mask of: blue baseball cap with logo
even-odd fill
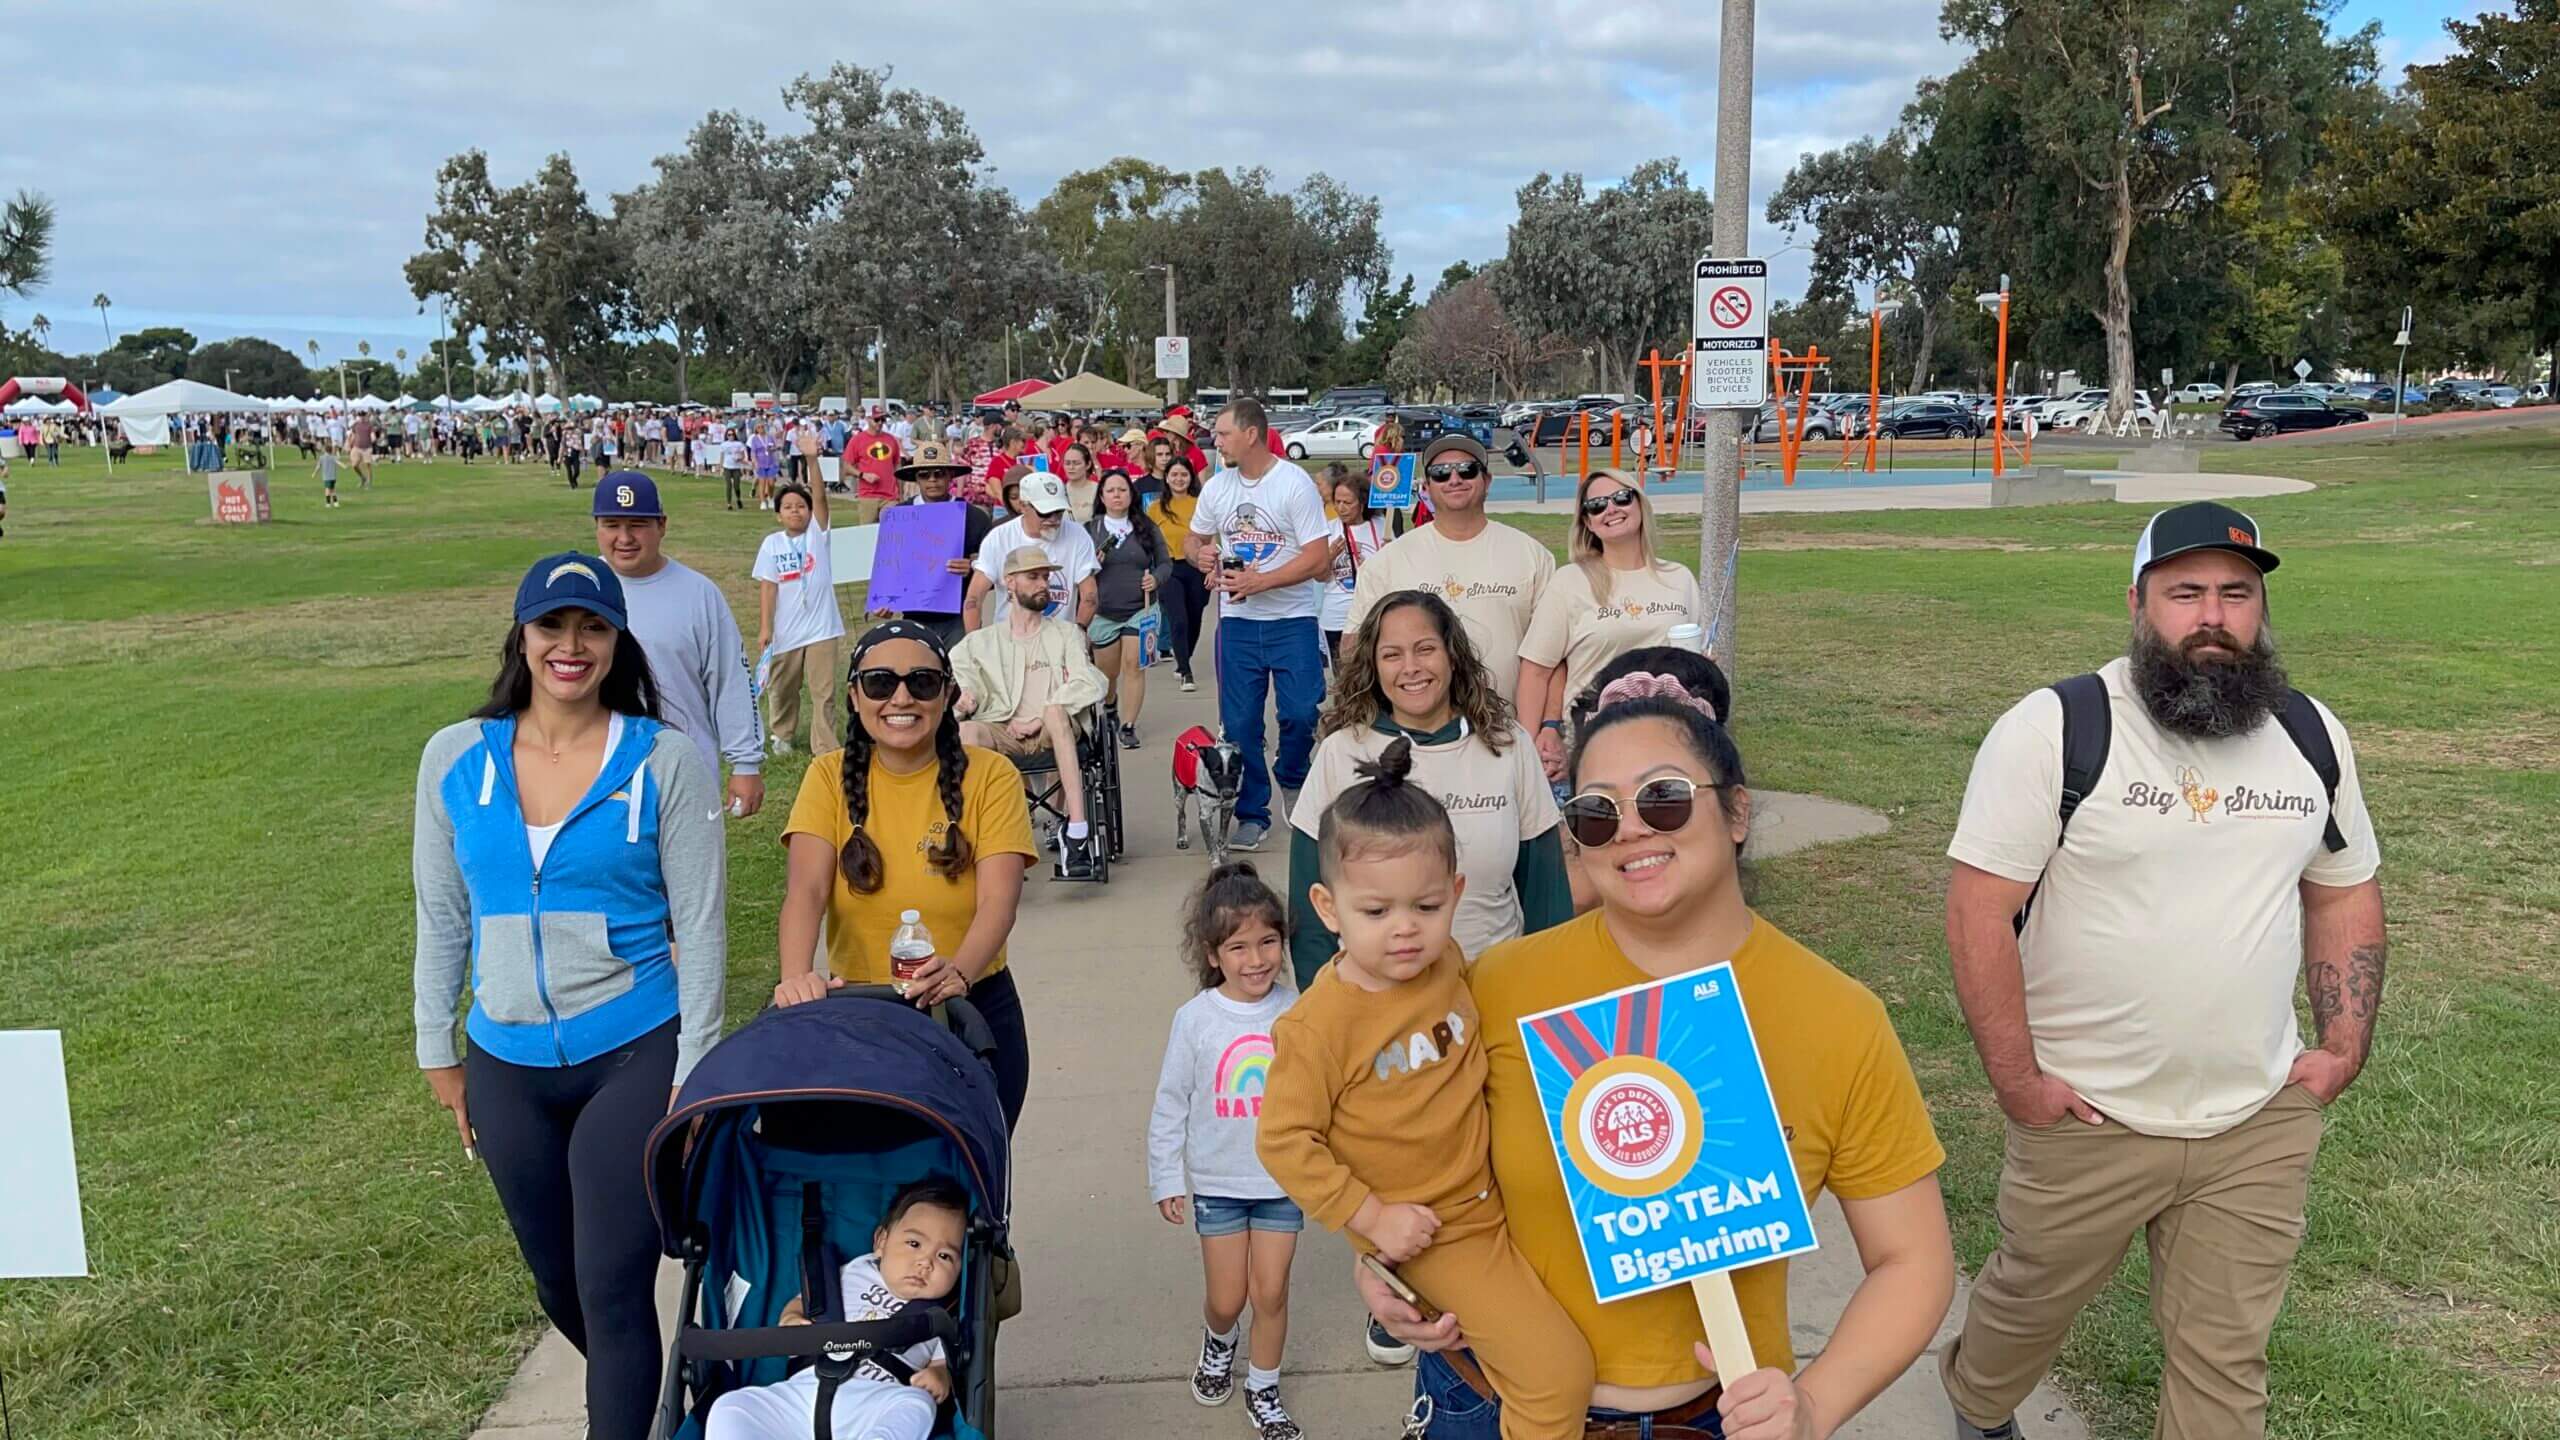
[[[584,609],[604,619],[619,631],[629,629],[624,592],[620,580],[602,558],[573,551],[548,556],[534,563],[520,583],[514,609],[515,620],[521,624],[562,609]]]
[[[605,473],[596,484],[592,512],[594,518],[622,517],[665,518],[656,483],[644,473],[634,470],[616,470]]]

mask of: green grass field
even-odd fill
[[[412,1067],[408,1029],[410,787],[422,739],[480,698],[520,567],[539,552],[592,543],[584,505],[535,470],[384,465],[378,487],[327,513],[307,472],[280,475],[274,526],[214,528],[201,484],[158,460],[107,474],[85,455],[59,469],[15,467],[0,581],[0,1025],[66,1031],[94,1278],[0,1284],[0,1371],[28,1437],[462,1436],[537,1332],[533,1298],[485,1180],[465,1165]],[[2560,455],[2546,440],[2505,438],[2214,455],[2209,463],[2303,475],[2321,490],[2252,505],[2285,560],[2275,611],[2299,683],[2332,703],[2355,734],[2385,854],[2395,953],[2374,1062],[2336,1111],[2314,1185],[2311,1231],[2274,1349],[2275,1432],[2288,1438],[2560,1435],[2560,795]],[[1988,1252],[2000,1130],[1951,996],[1938,920],[1944,844],[1978,737],[2021,692],[2116,652],[2133,508],[1756,516],[1746,523],[1739,732],[1757,782],[1857,799],[1893,817],[1889,835],[1793,857],[1761,873],[1759,903],[1888,998],[1952,1155],[1944,1180],[1967,1264]],[[2137,1257],[2076,1330],[2063,1375],[2110,1438],[2144,1433],[2157,1369]],[[733,844],[734,1006],[749,1011],[770,986],[782,803],[772,803]],[[744,571],[766,521],[719,510],[713,481],[673,480],[671,551],[724,581],[748,616]]]

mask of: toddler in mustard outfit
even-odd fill
[[[1399,738],[1326,811],[1317,837],[1323,878],[1310,897],[1342,947],[1272,1029],[1274,1052],[1261,1114],[1257,1150],[1268,1173],[1308,1215],[1397,1267],[1399,1277],[1434,1307],[1457,1315],[1476,1360],[1499,1394],[1504,1440],[1565,1440],[1582,1435],[1595,1374],[1589,1345],[1510,1240],[1490,1169],[1486,1060],[1461,952],[1451,938],[1451,920],[1462,889],[1453,826],[1435,798],[1409,783],[1411,744]]]

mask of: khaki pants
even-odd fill
[[[854,501],[854,508],[857,525],[870,525],[878,522],[881,511],[892,502],[881,498],[858,496]]]
[[[812,691],[814,702],[810,724],[809,753],[821,754],[841,747],[834,710],[841,704],[838,673],[839,639],[833,638],[775,655],[770,666],[768,734],[783,740],[796,739],[804,681]]]
[[[2164,1350],[2164,1372],[2153,1435],[2159,1440],[2248,1440],[2265,1434],[2267,1347],[2303,1231],[2308,1179],[2325,1123],[2318,1101],[2303,1087],[2289,1084],[2248,1120],[2220,1135],[2192,1140],[2143,1136],[2112,1121],[2092,1127],[2068,1117],[2049,1127],[2010,1125],[1997,1203],[2002,1242],[1975,1282],[1961,1333],[1941,1357],[1941,1378],[1957,1415],[1984,1427],[2007,1418],[2046,1374],[2076,1315],[2116,1271],[2134,1229],[2147,1229],[2152,1313]]]

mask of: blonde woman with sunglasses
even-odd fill
[[[1664,643],[1672,626],[1702,623],[1701,592],[1694,571],[1654,553],[1652,508],[1638,482],[1623,472],[1603,469],[1588,476],[1578,492],[1569,541],[1570,565],[1561,569],[1544,589],[1520,646],[1514,701],[1524,724],[1531,726],[1548,779],[1562,779],[1566,754],[1565,716],[1568,697],[1579,693],[1604,666],[1630,650]]]

